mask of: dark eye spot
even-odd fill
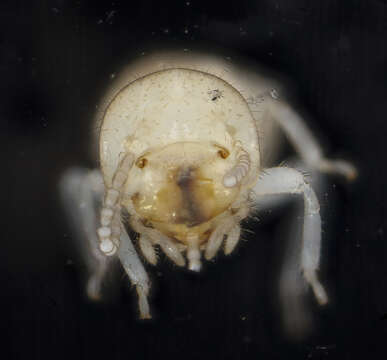
[[[239,210],[240,209],[231,208],[230,213],[231,211],[231,215],[235,215]]]
[[[136,161],[136,166],[139,168],[143,168],[147,165],[148,161],[146,158],[141,158]]]
[[[206,238],[210,236],[213,230],[211,229],[207,229],[209,230],[206,230],[203,234]]]
[[[131,199],[133,202],[137,202],[139,200],[140,196],[140,195],[137,191],[136,193],[132,195]]]
[[[147,219],[141,219],[142,224],[146,227],[149,228],[154,228],[153,224]]]
[[[229,155],[229,151],[223,148],[219,150],[218,149],[218,153],[221,158],[226,159]]]

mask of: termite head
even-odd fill
[[[237,199],[241,189],[240,183],[231,187],[224,184],[225,175],[233,169],[238,162],[238,157],[234,148],[232,154],[229,149],[210,143],[188,142],[179,142],[146,153],[137,159],[131,171],[127,192],[128,196],[127,201],[131,202],[136,212],[147,226],[151,226],[168,236],[188,245],[194,234],[201,244],[207,240],[212,231],[218,216],[228,211],[232,203]]]
[[[136,161],[124,177],[128,180],[120,190],[120,204],[127,207],[132,227],[141,234],[146,234],[149,226],[148,234],[156,234],[152,240],[155,244],[163,236],[186,246],[188,258],[193,269],[199,267],[198,251],[210,243],[217,228],[232,215],[231,210],[255,183],[260,162],[256,123],[246,100],[239,90],[218,75],[192,69],[170,67],[141,76],[119,91],[106,109],[100,133],[100,157],[105,186],[111,187],[115,178],[122,175],[122,170],[118,171],[123,154],[133,154]]]

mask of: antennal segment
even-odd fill
[[[239,184],[245,176],[246,176],[250,169],[250,158],[248,153],[241,147],[239,150],[238,160],[236,165],[226,173],[223,179],[223,185],[226,187],[234,187]]]

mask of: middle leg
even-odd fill
[[[304,218],[302,242],[301,257],[301,268],[304,278],[311,287],[318,302],[323,305],[327,303],[328,299],[327,295],[317,276],[317,271],[319,264],[321,244],[321,220],[319,212],[319,202],[311,186],[306,182],[302,173],[292,168],[280,167],[264,170],[262,175],[253,189],[258,198],[266,195],[285,194],[302,194],[304,201]]]

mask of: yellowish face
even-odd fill
[[[136,191],[131,196],[131,200],[137,213],[145,224],[152,226],[166,235],[183,243],[187,243],[189,234],[197,235],[201,243],[206,242],[214,226],[214,219],[220,214],[228,210],[239,194],[239,187],[229,188],[224,187],[222,182],[224,174],[233,164],[233,160],[229,150],[218,146],[214,144],[182,142],[173,144],[148,153],[137,159],[136,165],[138,169],[137,173],[143,178],[142,185],[137,187]]]

